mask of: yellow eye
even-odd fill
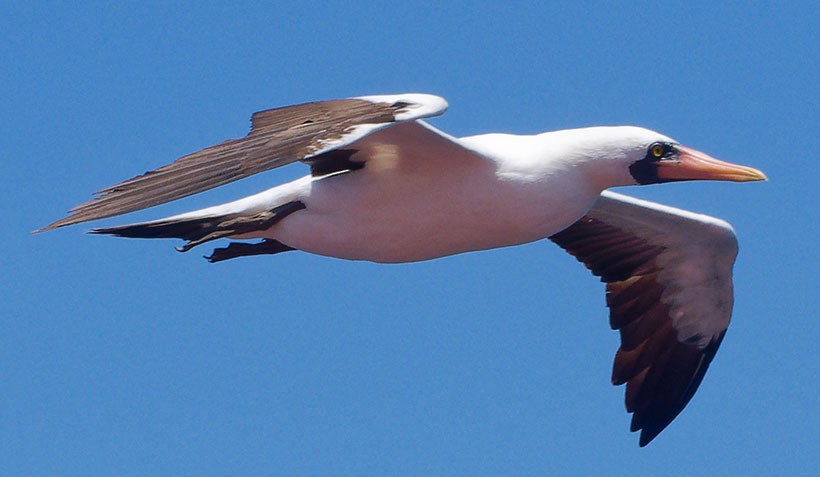
[[[659,158],[663,156],[664,150],[664,146],[660,144],[657,144],[653,146],[651,150],[652,154],[655,158]]]

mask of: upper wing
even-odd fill
[[[126,213],[164,203],[194,194],[268,170],[297,161],[309,161],[313,157],[345,146],[373,132],[401,121],[408,121],[442,114],[447,108],[446,100],[436,96],[421,94],[371,96],[309,103],[257,112],[252,117],[251,131],[245,138],[229,140],[177,159],[175,162],[101,190],[96,198],[72,208],[70,215],[47,226],[40,231]]]
[[[605,191],[587,215],[551,239],[582,262],[606,283],[606,299],[610,312],[610,327],[620,330],[621,344],[614,361],[612,380],[614,385],[626,384],[626,408],[632,415],[631,431],[641,430],[640,445],[645,446],[681,412],[696,391],[723,338],[730,321],[733,302],[732,268],[737,254],[737,241],[732,227],[721,220]]]

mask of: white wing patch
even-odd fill
[[[395,115],[396,121],[404,121],[431,117],[443,114],[448,109],[448,103],[444,98],[434,95],[427,94],[409,93],[410,94],[388,95],[376,95],[356,97],[352,99],[359,99],[369,101],[375,103],[393,104],[400,103],[408,103],[404,111]]]

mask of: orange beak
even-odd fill
[[[698,180],[715,180],[741,182],[767,180],[766,175],[760,171],[750,167],[733,164],[721,161],[699,151],[683,146],[676,146],[679,152],[677,160],[662,160],[657,162],[657,175],[662,182],[671,181]]]

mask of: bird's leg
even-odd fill
[[[269,254],[275,254],[295,249],[280,242],[272,239],[266,239],[261,242],[256,243],[234,242],[229,243],[227,247],[215,249],[210,256],[205,257],[209,262],[214,263],[239,257]]]

